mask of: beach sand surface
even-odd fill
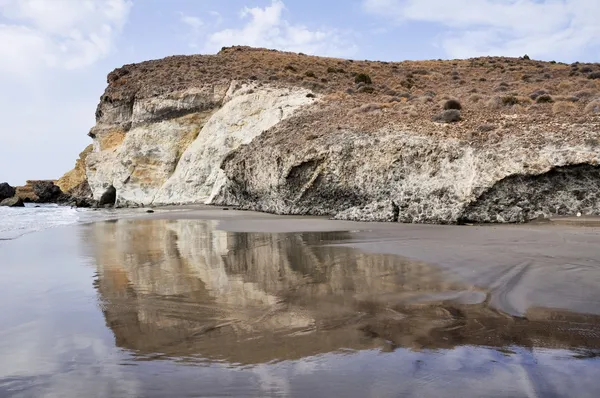
[[[350,397],[561,396],[596,397],[600,387],[600,249],[600,228],[551,223],[507,226],[441,226],[331,221],[323,218],[280,216],[203,206],[177,209],[158,209],[146,216],[54,228],[0,243],[0,397],[56,397],[343,396]]]

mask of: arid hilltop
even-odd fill
[[[69,186],[88,185],[97,200],[110,186],[116,188],[118,205],[138,205],[200,203],[224,204],[283,214],[317,214],[357,220],[452,223],[464,221],[487,222],[521,222],[547,215],[600,214],[600,65],[576,63],[571,65],[520,58],[486,57],[466,60],[385,62],[343,60],[244,47],[230,47],[215,55],[177,56],[120,67],[108,75],[108,85],[96,112],[97,124],[88,134],[94,139],[93,151],[84,153],[76,173],[70,173]],[[81,173],[81,162],[85,162],[85,173]]]

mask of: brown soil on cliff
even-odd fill
[[[393,123],[408,131],[464,139],[474,142],[499,140],[511,135],[525,135],[533,141],[545,140],[549,134],[560,139],[590,140],[600,129],[600,64],[566,64],[531,60],[523,58],[487,57],[464,60],[439,60],[394,62],[356,61],[242,47],[225,48],[216,55],[176,56],[124,66],[108,74],[108,86],[102,100],[107,102],[147,97],[201,85],[234,80],[249,81],[277,86],[300,86],[311,89],[323,98],[321,105],[302,116],[290,119],[287,123],[299,140],[310,139],[344,129],[376,131]],[[447,124],[434,122],[433,118],[441,113],[449,99],[456,99],[461,107],[461,121]]]

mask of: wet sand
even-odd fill
[[[520,226],[443,226],[375,224],[330,221],[322,218],[288,217],[201,207],[178,211],[161,211],[144,217],[57,228],[0,243],[0,357],[0,397],[88,396],[96,397],[227,396],[345,396],[349,397],[444,396],[597,396],[600,346],[600,229],[547,224]]]

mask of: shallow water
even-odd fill
[[[467,277],[463,268],[430,264],[394,255],[370,253],[352,248],[376,237],[366,232],[252,233],[220,231],[217,220],[121,220],[44,231],[0,244],[0,397],[93,397],[336,396],[353,397],[560,396],[597,397],[600,390],[600,316],[586,310],[591,305],[588,296],[572,292],[565,307],[558,306],[564,286],[557,281],[551,309],[531,300],[523,315],[513,316],[494,304],[496,285],[486,283],[481,276]],[[578,269],[572,262],[554,270],[559,282]],[[584,263],[587,280],[600,276],[600,270]],[[378,237],[378,241],[391,244],[392,231]],[[430,245],[429,251],[443,253],[442,245]],[[501,290],[510,303],[511,289]],[[519,285],[516,276],[509,283]]]
[[[60,226],[80,223],[84,223],[115,218],[121,218],[135,216],[146,211],[143,209],[98,209],[76,208],[68,206],[61,206],[54,204],[42,204],[26,203],[24,207],[0,207],[0,241],[16,239],[24,235]]]

